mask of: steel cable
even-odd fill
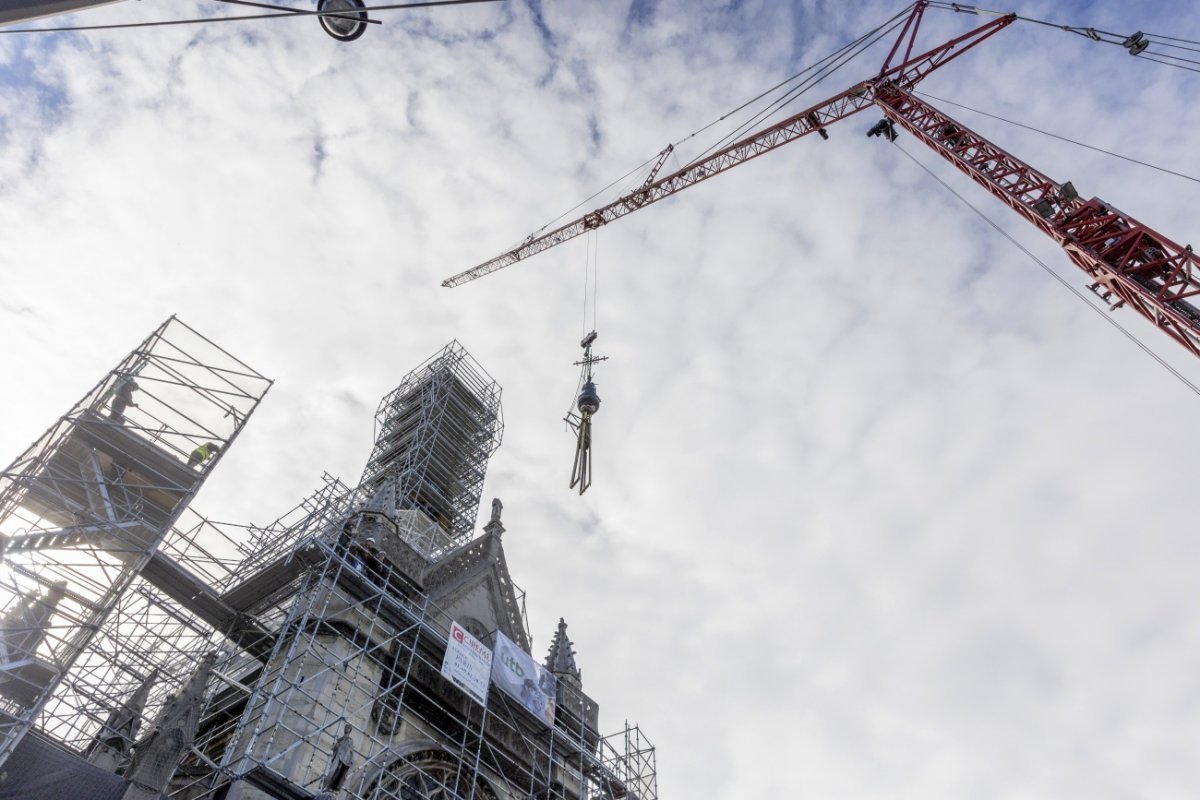
[[[1200,183],[1200,178],[1186,174],[1087,144],[1000,116],[952,101],[937,97],[921,91],[914,92],[935,101],[951,105],[1019,127],[1088,149],[1195,182]]]
[[[672,146],[677,147],[765,97],[809,72],[820,67],[826,62],[839,57],[846,51],[875,34],[885,27],[894,23],[911,9],[911,5],[869,32],[860,36],[816,62],[722,115],[718,118],[676,141]],[[531,236],[536,236],[635,174],[644,169],[658,158],[658,153],[635,167],[558,215],[537,229]],[[520,247],[522,243],[516,243],[510,250]],[[714,149],[710,147],[706,153]],[[693,159],[689,165],[698,159]]]
[[[1194,393],[1200,396],[1200,388],[1138,338],[1121,325],[1110,313],[1106,313],[1087,299],[1082,292],[1018,241],[1010,234],[923,163],[897,143],[893,142],[902,153],[984,221],[988,225],[1039,266],[1056,281],[1094,312],[1111,325]]]

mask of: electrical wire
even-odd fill
[[[929,94],[919,90],[914,93],[938,102],[954,106],[1025,129],[1032,131],[1091,150],[1195,182],[1200,183],[1200,178],[1196,177],[1090,145],[1028,125],[1021,123],[965,105]]]
[[[301,10],[285,6],[267,3],[255,2],[251,0],[215,0],[215,2],[220,2],[228,4],[275,10],[287,12],[293,14]],[[354,9],[339,9],[349,19],[377,25],[383,23],[379,20],[371,19],[356,16],[350,16]]]
[[[1038,265],[1056,281],[1138,347],[1194,393],[1200,396],[1200,388],[1138,338],[1117,322],[1115,318],[1090,302],[1083,293],[1023,245],[929,168],[896,142],[892,142],[902,153],[983,220],[987,224]]]
[[[323,16],[342,17],[350,13],[356,14],[375,11],[385,11],[427,7],[496,2],[502,2],[506,0],[425,0],[417,2],[324,11],[314,11],[296,10],[278,13],[246,15],[227,17],[208,17],[146,22],[99,25],[43,28],[0,28],[0,34],[49,33],[125,29],[190,25],[307,16]]]

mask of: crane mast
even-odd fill
[[[604,225],[816,131],[823,136],[828,125],[873,106],[1026,219],[1062,247],[1070,260],[1094,281],[1089,287],[1114,308],[1130,307],[1193,354],[1200,357],[1200,309],[1190,300],[1200,293],[1197,258],[1190,245],[1181,246],[1099,198],[1082,199],[1071,182],[1057,182],[913,95],[913,87],[930,73],[1014,22],[1016,15],[1005,15],[915,57],[911,55],[926,2],[917,1],[878,75],[657,180],[649,180],[633,192],[546,233],[532,234],[519,246],[443,281],[444,287],[454,287],[489,274]],[[891,65],[903,47],[902,62]],[[662,154],[654,168],[662,167]]]

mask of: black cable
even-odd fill
[[[1166,58],[1187,63],[1200,65],[1200,61],[1194,59],[1190,59],[1165,53],[1162,53],[1156,50],[1147,50],[1146,52],[1152,52],[1164,58]],[[1174,64],[1168,64],[1172,66],[1178,66]],[[1167,62],[1159,62],[1163,64]]]
[[[591,200],[607,191],[622,181],[643,169],[659,156],[656,154],[632,169],[625,174],[583,200],[571,208],[565,211],[545,224],[530,236],[534,236],[591,201]],[[519,245],[510,249],[516,249]]]
[[[1096,34],[1114,37],[1115,41],[1109,43],[1121,44],[1125,39],[1125,35],[1089,27],[1072,26],[1023,16],[1009,12],[1004,12],[980,8],[947,2],[935,1],[929,3],[929,6],[945,10],[984,14],[995,16],[1007,16],[1011,14],[1015,19],[1050,27],[1090,38],[1092,38],[1091,34]]]
[[[680,145],[732,115],[754,103],[774,91],[842,53],[904,15],[907,9],[892,17],[871,31],[859,37],[792,76],[711,122],[673,143],[673,147]],[[535,236],[592,201],[594,199],[643,169],[659,157],[656,154],[595,192],[549,221],[535,231],[531,236]],[[512,249],[520,247],[522,243],[517,243]],[[688,164],[694,163],[695,159]]]
[[[696,164],[716,150],[729,142],[800,96],[860,55],[901,24],[896,17],[857,39],[847,47],[855,45],[870,36],[876,36],[873,40],[862,45],[857,50],[845,57],[841,62],[828,67],[828,71],[808,79],[803,84],[790,90],[782,97],[723,137],[689,162],[688,166]]]
[[[930,169],[897,143],[893,142],[902,153],[975,213],[986,223],[1037,264],[1055,280],[1137,346],[1193,392],[1200,396],[1200,388],[1167,362],[1147,345],[1119,324],[1111,314],[1105,312],[1095,305],[1078,289],[1024,246]]]
[[[1185,70],[1200,73],[1200,69],[1172,63],[1148,56],[1143,53],[1138,58]]]
[[[209,23],[309,16],[344,16],[348,13],[355,13],[465,4],[500,2],[505,0],[426,0],[422,2],[396,4],[330,11],[307,11],[297,10],[284,13],[261,14],[230,17],[214,17],[134,23],[48,28],[0,28],[0,34],[70,32],[189,25]]]
[[[1083,36],[1095,41],[1126,47],[1127,36],[1121,34],[1088,27],[1080,27],[1060,24],[1019,15],[1012,15],[1018,20],[1050,27]],[[1193,49],[1154,40],[1160,38],[1200,45],[1200,41],[1142,33],[1145,40],[1152,44],[1187,50]],[[1132,53],[1142,58],[1176,68],[1196,72],[1200,70],[1170,61],[1146,57],[1143,53]],[[934,1],[928,5],[935,8],[959,11],[953,3]],[[1193,64],[1200,64],[1200,62],[1160,52],[1153,51],[1163,58],[1172,59]],[[963,7],[971,11],[985,14],[1005,16],[1007,13],[972,7]]]
[[[832,66],[822,66],[823,73],[811,78],[787,92],[775,102],[729,133],[689,162],[689,166],[701,161],[710,154],[744,133],[804,93],[848,64],[900,26],[907,10],[905,10],[858,38],[831,56],[827,56],[822,61],[843,59]],[[853,47],[859,47],[852,53],[846,53]],[[866,42],[871,35],[875,37],[870,42]]]
[[[720,122],[737,113],[782,87],[820,66],[825,62],[837,57],[888,24],[893,22],[911,11],[912,6],[910,5],[871,31],[859,37],[818,61],[747,101],[673,144],[677,146],[707,130]]]
[[[215,0],[215,2],[221,2],[229,4],[283,11],[290,13],[297,13],[300,9],[259,2],[253,2],[250,0]],[[368,19],[356,16],[351,16],[355,13],[355,9],[339,9],[345,18],[375,24],[381,24],[381,20]]]
[[[937,97],[921,91],[914,92],[935,101],[951,105],[1019,127],[1032,131],[1091,150],[1111,156],[1182,178],[1200,183],[1200,178],[1172,170],[1084,143],[1046,131],[968,106],[952,101]]]
[[[1181,46],[1183,45],[1177,45],[1162,41],[1154,41],[1155,36],[1145,35],[1151,39],[1153,44],[1164,47],[1169,47],[1194,52],[1200,53],[1200,48]]]
[[[1180,38],[1157,34],[1146,33],[1145,35],[1155,39],[1164,39],[1174,41],[1187,42],[1185,43],[1200,45],[1200,41]]]

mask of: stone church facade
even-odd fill
[[[481,532],[475,528],[486,464],[501,439],[499,386],[454,342],[414,370],[382,401],[376,419],[376,441],[361,480],[353,487],[327,477],[324,487],[274,524],[249,528],[241,540],[184,532],[181,513],[207,465],[187,464],[154,524],[137,520],[151,491],[164,495],[165,480],[133,482],[143,460],[168,456],[137,427],[136,407],[113,422],[111,384],[134,372],[148,385],[147,346],[132,354],[45,439],[43,467],[10,468],[0,489],[0,508],[22,523],[19,535],[8,534],[4,567],[15,574],[0,624],[0,730],[9,746],[0,769],[0,800],[148,800],[165,797],[181,800],[578,800],[598,798],[656,800],[655,752],[638,728],[626,725],[610,736],[601,734],[599,704],[586,693],[565,622],[561,619],[537,670],[548,690],[553,722],[531,713],[520,698],[492,684],[483,703],[442,674],[450,633],[455,623],[489,648],[504,639],[526,655],[532,651],[522,595],[508,572],[502,504],[496,499]],[[115,563],[126,584],[88,638],[75,608],[86,604],[71,587],[94,576],[65,566],[84,541],[99,563]],[[143,528],[132,557],[75,531],[106,526],[115,538]],[[96,464],[94,485],[69,497],[59,477],[77,464]],[[119,490],[136,497],[123,511],[109,503],[102,515],[92,507]],[[83,424],[113,428],[85,438]],[[216,554],[224,542],[235,542],[236,555]]]

